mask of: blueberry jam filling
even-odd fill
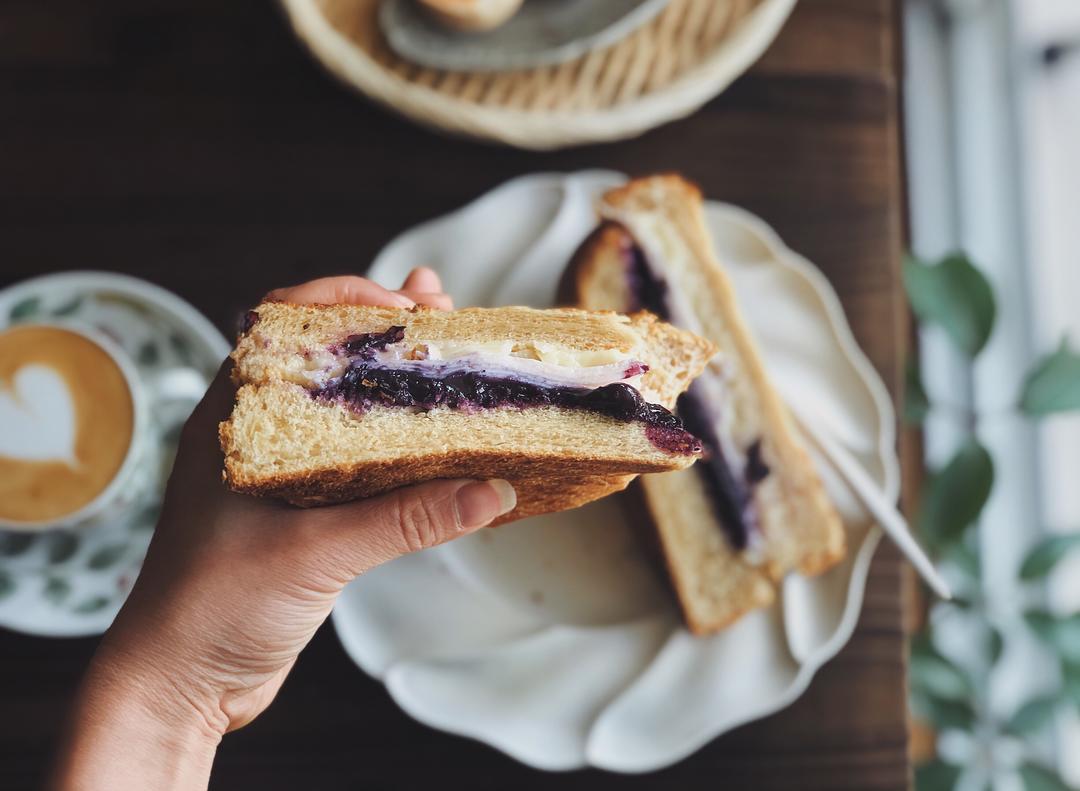
[[[710,412],[701,401],[696,387],[692,387],[678,399],[677,411],[687,430],[700,439],[706,455],[694,465],[708,491],[713,509],[732,546],[739,551],[746,549],[754,526],[751,521],[754,487],[771,472],[763,459],[760,439],[755,441],[746,449],[746,462],[742,477],[738,476],[725,458]],[[623,253],[626,263],[626,276],[632,299],[630,310],[646,309],[666,321],[672,319],[667,284],[655,276],[641,249],[627,233]]]
[[[253,328],[260,318],[259,314],[253,310],[249,310],[244,315],[241,322],[241,331],[246,334]]]
[[[627,261],[627,279],[632,302],[627,312],[646,310],[666,321],[670,321],[670,311],[668,307],[668,291],[667,284],[656,278],[648,264],[640,247],[626,234],[624,241],[625,246],[623,254]]]
[[[662,406],[646,402],[635,388],[623,382],[616,382],[595,389],[551,385],[486,374],[483,369],[463,371],[452,366],[433,364],[430,372],[411,367],[388,367],[375,361],[376,352],[404,338],[404,327],[393,327],[385,332],[351,336],[339,348],[351,358],[343,374],[313,392],[313,397],[323,400],[340,400],[361,412],[373,405],[415,408],[426,411],[441,407],[467,411],[492,408],[522,408],[548,406],[586,410],[624,422],[637,421],[644,423],[647,437],[655,446],[675,454],[695,454],[701,451],[701,443],[684,429],[681,420]],[[627,376],[642,372],[639,368],[629,366]]]
[[[373,360],[377,352],[384,350],[389,345],[403,340],[405,332],[404,326],[393,326],[381,333],[369,333],[353,335],[347,338],[341,346],[342,350],[351,356],[368,361]]]
[[[758,483],[768,476],[770,469],[768,465],[763,461],[762,455],[761,440],[757,439],[749,447],[747,451],[747,462],[745,476],[747,483],[752,485]]]
[[[742,480],[736,475],[724,457],[721,445],[712,422],[706,418],[707,412],[692,389],[679,398],[677,409],[688,431],[700,438],[707,454],[695,466],[708,492],[715,514],[734,548],[741,551],[747,548],[752,527],[747,518],[751,510],[753,487],[769,474],[769,469],[762,459],[760,441],[753,442],[747,450],[747,462]]]

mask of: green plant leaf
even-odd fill
[[[985,345],[992,332],[996,316],[996,307],[993,292],[989,282],[964,254],[955,253],[940,260],[937,264],[929,265],[910,258],[904,264],[904,283],[913,309],[921,321],[940,325],[963,352],[972,358],[976,357]]]
[[[87,599],[72,608],[74,613],[85,614],[96,612],[107,606],[111,600],[109,597],[101,596],[96,596]]]
[[[1071,534],[1055,536],[1044,539],[1027,554],[1020,568],[1020,578],[1027,581],[1038,579],[1044,576],[1072,549],[1080,546],[1080,532]]]
[[[1052,720],[1058,706],[1062,700],[1061,696],[1048,695],[1029,701],[1016,710],[1005,725],[1005,729],[1010,733],[1020,736],[1031,734],[1043,728]]]
[[[945,605],[954,607],[960,610],[969,610],[975,606],[975,602],[970,598],[960,594],[955,594],[950,600],[940,603]]]
[[[966,674],[957,666],[926,643],[918,646],[913,642],[909,669],[912,687],[940,700],[955,701],[968,701],[973,695],[972,686]]]
[[[907,361],[905,372],[905,386],[903,402],[903,416],[904,422],[910,425],[921,425],[929,413],[930,409],[930,402],[922,382],[917,359],[912,358]]]
[[[976,584],[981,580],[981,560],[977,552],[966,542],[961,541],[955,544],[948,553],[947,557],[952,562],[969,577],[972,582]]]
[[[1004,649],[1004,641],[1000,631],[996,628],[990,625],[987,640],[987,647],[991,666],[996,665],[1000,659]]]
[[[1067,338],[1063,340],[1057,351],[1041,359],[1027,375],[1021,393],[1019,405],[1021,410],[1029,415],[1040,416],[1060,412],[1080,409],[1080,355],[1069,348]]]
[[[36,536],[29,533],[4,533],[0,535],[0,556],[9,557],[13,557],[25,553],[34,543]]]
[[[1028,762],[1019,767],[1019,774],[1026,791],[1073,791],[1055,771],[1040,765]]]
[[[939,759],[934,759],[915,768],[914,776],[915,782],[915,791],[953,791],[962,772],[961,768],[947,763]]]
[[[53,564],[58,564],[68,561],[77,551],[80,543],[79,538],[70,533],[61,532],[55,534],[51,537],[48,553],[49,562]]]
[[[127,544],[121,543],[106,545],[95,551],[90,557],[87,562],[89,568],[95,570],[101,570],[114,565],[120,560],[127,550]]]
[[[1033,610],[1025,613],[1025,619],[1031,629],[1045,642],[1052,647],[1063,661],[1070,664],[1080,664],[1080,613],[1060,617],[1043,610]]]
[[[40,313],[41,301],[39,297],[28,297],[15,304],[10,310],[9,315],[10,322],[16,322],[30,318]]]
[[[0,569],[0,599],[2,599],[14,592],[16,586],[14,578],[4,569]]]
[[[1063,672],[1065,692],[1067,697],[1075,706],[1080,707],[1080,664],[1065,663],[1063,667]]]
[[[81,296],[76,296],[68,302],[53,310],[52,314],[57,317],[65,317],[74,314],[82,305],[85,299]]]
[[[940,730],[949,729],[957,729],[971,732],[974,727],[975,721],[975,713],[970,703],[966,701],[954,700],[943,700],[914,689],[911,698],[912,708],[918,716]]]
[[[919,511],[918,522],[920,530],[927,542],[940,551],[954,544],[969,525],[977,519],[990,495],[994,479],[993,461],[987,450],[972,435],[942,469],[930,475]]]
[[[51,576],[46,581],[44,592],[45,597],[54,603],[58,603],[65,599],[71,592],[71,585],[66,579],[59,577]]]

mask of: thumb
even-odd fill
[[[395,490],[383,495],[332,509],[337,523],[349,525],[331,549],[334,557],[326,559],[349,580],[376,566],[399,556],[437,545],[472,532],[487,525],[516,506],[516,492],[506,480],[496,479],[491,481],[441,480]]]

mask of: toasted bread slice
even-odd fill
[[[566,301],[590,309],[628,311],[646,306],[679,325],[712,340],[721,349],[680,407],[689,428],[704,419],[713,429],[712,472],[701,463],[692,469],[642,477],[640,484],[689,628],[700,634],[723,628],[750,610],[773,602],[777,585],[788,571],[819,574],[844,557],[843,526],[792,426],[791,419],[769,381],[706,229],[700,190],[678,176],[667,175],[635,180],[606,194],[598,207],[603,221],[578,250],[566,272],[560,290]],[[710,484],[718,465],[746,501],[717,507],[725,488]],[[706,413],[692,420],[687,408]]]
[[[264,303],[251,312],[233,355],[237,401],[230,419],[220,426],[226,480],[234,490],[280,497],[303,506],[339,502],[434,478],[506,478],[517,488],[518,507],[501,521],[574,507],[622,488],[639,472],[685,468],[697,455],[693,447],[660,441],[647,421],[612,417],[602,411],[557,403],[495,405],[401,404],[374,397],[361,403],[344,396],[340,385],[350,367],[365,366],[438,378],[466,373],[486,376],[491,372],[582,392],[594,391],[576,384],[642,362],[649,370],[626,379],[646,402],[670,407],[715,351],[712,344],[642,313],[633,317],[573,310],[542,311],[525,308],[471,309],[452,311]],[[357,339],[375,338],[376,346],[357,351]]]

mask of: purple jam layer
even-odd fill
[[[752,513],[754,487],[769,474],[769,469],[761,457],[761,440],[754,441],[748,448],[744,474],[740,479],[726,461],[712,422],[705,416],[709,413],[700,402],[693,388],[678,398],[677,410],[687,429],[701,439],[706,455],[695,466],[709,494],[714,511],[732,546],[739,551],[746,549],[754,526],[747,516]]]
[[[753,442],[747,449],[747,460],[743,475],[738,477],[724,457],[722,446],[716,434],[714,421],[709,418],[710,412],[701,401],[696,388],[692,387],[678,399],[677,412],[689,432],[702,440],[705,456],[694,465],[707,491],[715,514],[733,547],[740,551],[747,548],[752,530],[757,529],[751,520],[754,488],[771,472],[762,457],[760,440]],[[625,253],[627,282],[632,298],[631,310],[645,309],[665,320],[671,320],[668,285],[656,276],[646,260],[643,252],[627,233]]]
[[[550,406],[586,410],[624,422],[637,421],[645,424],[647,438],[658,448],[674,454],[690,455],[701,452],[702,443],[684,429],[680,419],[661,406],[646,402],[634,387],[620,382],[594,389],[551,386],[508,378],[487,376],[481,371],[429,375],[418,370],[383,367],[361,357],[351,362],[343,375],[313,392],[317,399],[341,401],[360,411],[375,405],[418,408],[425,411],[441,407],[464,410]],[[371,349],[380,349],[392,342],[375,339],[354,341],[359,355],[364,355]],[[352,336],[346,344],[367,336]]]
[[[668,304],[668,285],[656,277],[648,264],[640,247],[634,243],[627,232],[625,239],[626,248],[622,251],[627,264],[626,276],[632,301],[626,312],[632,312],[644,309],[666,321],[671,321],[671,311]]]
[[[341,346],[342,350],[352,357],[367,361],[373,360],[378,352],[384,350],[387,346],[400,341],[404,339],[405,331],[404,326],[392,326],[387,330],[381,333],[370,333],[351,335]]]
[[[246,334],[253,328],[260,318],[259,314],[253,310],[249,310],[243,317],[241,323],[241,331]]]

